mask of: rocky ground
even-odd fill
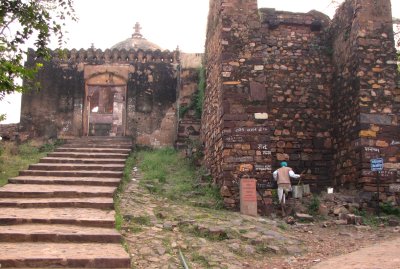
[[[176,203],[164,198],[153,195],[146,189],[139,186],[140,174],[135,172],[132,180],[127,186],[121,195],[121,212],[123,216],[122,233],[125,238],[127,246],[132,257],[132,268],[182,268],[180,251],[191,268],[278,268],[309,268],[329,258],[354,251],[362,247],[400,237],[400,227],[381,226],[347,225],[342,221],[328,217],[310,222],[295,221],[295,224],[288,224],[286,219],[279,218],[251,217],[240,215],[239,213],[191,206],[186,203]]]

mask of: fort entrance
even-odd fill
[[[126,84],[122,79],[117,77],[117,81],[115,82],[112,74],[109,73],[93,79],[86,83],[85,96],[85,106],[83,118],[84,127],[83,125],[84,135],[95,136],[124,136],[126,131]],[[98,83],[102,81],[101,77],[106,77],[111,78],[104,81],[106,84]],[[90,84],[97,80],[101,80],[94,84]]]

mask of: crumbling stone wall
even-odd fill
[[[19,125],[18,123],[16,124],[0,124],[0,134],[1,140],[9,140],[13,141],[18,139],[19,135]]]
[[[369,199],[377,189],[377,178],[375,173],[370,171],[370,158],[384,158],[385,168],[382,173],[381,198],[385,200],[395,200],[394,195],[400,186],[394,182],[400,182],[399,173],[399,142],[400,138],[399,117],[399,91],[396,87],[397,68],[392,25],[391,4],[389,0],[383,0],[377,1],[367,0],[365,1],[346,1],[339,9],[332,23],[331,29],[333,52],[333,60],[335,68],[335,78],[333,86],[333,114],[335,126],[335,158],[336,166],[335,173],[336,183],[342,185],[362,187]]]
[[[252,164],[253,170],[246,175],[257,178],[259,184],[271,180],[271,171],[278,167],[278,161],[286,160],[298,172],[304,171],[306,182],[320,188],[334,183],[352,185],[361,185],[365,191],[374,191],[375,178],[369,170],[369,161],[375,151],[385,159],[386,174],[393,175],[391,181],[386,181],[381,191],[393,196],[398,187],[394,182],[399,180],[398,151],[399,137],[398,112],[399,91],[395,89],[395,73],[393,35],[389,0],[369,1],[347,0],[340,9],[332,22],[323,14],[313,11],[305,14],[284,12],[267,9],[258,10],[256,1],[212,0],[210,6],[206,46],[207,85],[202,123],[202,138],[205,144],[205,160],[224,197],[225,206],[234,208],[238,206],[238,180],[246,174],[239,172],[240,164]]]
[[[256,115],[266,113],[266,101],[262,97],[266,95],[264,84],[265,79],[263,62],[261,50],[260,20],[257,8],[257,1],[226,1],[216,0],[210,2],[206,48],[207,83],[202,120],[202,137],[205,144],[205,161],[212,173],[215,181],[221,188],[226,206],[232,208],[238,207],[239,191],[238,182],[241,176],[239,169],[240,163],[253,163],[255,168],[252,176],[265,180],[265,173],[270,170],[271,154],[268,135],[270,131],[265,116],[257,117]]]
[[[40,89],[35,89],[35,85],[30,85],[31,90],[22,95],[20,127],[20,132],[28,134],[32,137],[40,137],[57,138],[59,133],[65,133],[69,135],[82,135],[82,127],[74,121],[76,112],[82,114],[84,95],[84,89],[83,68],[74,61],[66,61],[62,63],[56,60],[50,62],[46,62],[38,74],[38,79],[40,83]],[[29,50],[26,66],[33,66],[35,63],[35,56],[33,50]]]
[[[90,49],[77,51],[76,50],[66,51],[62,58],[55,52],[52,61],[44,63],[44,67],[39,71],[40,91],[34,91],[24,94],[22,98],[21,129],[33,136],[59,137],[78,136],[83,135],[83,110],[85,106],[85,81],[84,72],[86,67],[90,66],[92,73],[101,75],[105,66],[110,68],[107,72],[114,74],[123,73],[126,80],[127,91],[126,102],[127,117],[126,128],[126,135],[133,136],[138,144],[156,147],[160,146],[173,145],[176,139],[177,121],[177,114],[176,101],[177,97],[178,57],[177,52],[170,52],[134,50],[109,50],[103,51]],[[27,66],[35,63],[35,55],[31,52],[28,57]]]
[[[261,9],[262,28],[261,29],[265,72],[267,77],[266,81],[269,121],[273,130],[271,148],[273,155],[273,168],[279,167],[279,162],[284,160],[299,173],[304,171],[303,182],[318,186],[330,185],[333,164],[332,157],[331,87],[332,83],[332,69],[330,49],[328,44],[326,31],[330,21],[329,17],[321,13],[314,11],[305,14],[276,11],[272,9]]]
[[[201,115],[197,115],[196,106],[196,97],[199,93],[198,83],[199,85],[199,78],[204,54],[193,54],[181,53],[180,58],[180,64],[181,72],[180,72],[178,105],[179,107],[179,122],[177,140],[175,146],[179,149],[185,149],[190,150],[186,153],[191,154],[190,149],[199,144],[200,136]]]

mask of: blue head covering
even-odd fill
[[[288,166],[287,162],[281,162],[281,167],[287,167]]]

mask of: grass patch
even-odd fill
[[[205,268],[209,268],[210,266],[210,264],[206,257],[197,252],[193,252],[191,255],[191,260],[192,262],[200,265]]]
[[[196,204],[205,205],[209,208],[222,208],[222,199],[218,189],[211,184],[211,177],[204,176],[205,172],[200,168],[196,168],[190,160],[182,156],[175,150],[171,148],[164,148],[155,150],[147,149],[139,150],[135,153],[137,158],[139,167],[143,175],[143,179],[140,183],[142,187],[147,188],[150,192],[167,198],[171,200],[178,201],[196,202]]]
[[[288,230],[288,225],[285,223],[280,223],[276,226],[279,228],[284,231]]]
[[[362,217],[363,224],[375,228],[379,226],[379,225],[383,223],[382,219],[381,219],[374,214],[369,213],[365,210],[360,210],[362,211],[356,210],[354,210],[354,214]]]
[[[144,226],[151,226],[151,221],[149,216],[140,216],[136,217],[132,217],[130,221],[133,223]]]
[[[47,153],[54,150],[58,145],[62,144],[63,141],[57,140],[53,143],[44,143],[36,141],[30,141],[19,145],[14,142],[0,142],[0,186],[7,184],[9,178],[14,177],[18,175],[20,170],[26,170],[30,164],[36,163],[41,159],[39,158],[45,157]]]
[[[120,207],[121,202],[121,198],[122,192],[128,182],[131,180],[132,170],[135,165],[136,161],[134,153],[131,153],[127,159],[126,161],[122,180],[117,189],[117,190],[114,195],[115,215],[115,226],[118,231],[120,231],[123,223],[123,217],[121,213],[121,205]]]
[[[128,231],[135,234],[139,233],[143,231],[143,228],[141,226],[133,224],[132,223],[129,227]]]
[[[229,238],[228,234],[229,232],[232,236],[233,231],[227,231],[223,230],[216,232],[211,231],[208,229],[199,228],[199,227],[189,224],[180,224],[179,227],[180,231],[186,234],[199,238],[203,238],[207,240],[216,242],[217,241],[223,241],[228,239]]]

